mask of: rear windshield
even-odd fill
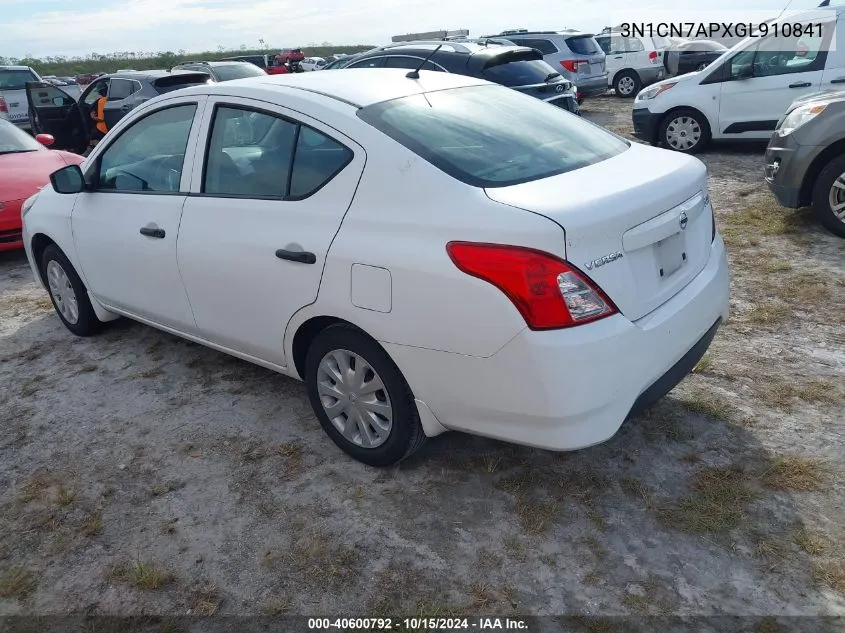
[[[266,75],[266,72],[257,66],[247,62],[241,64],[221,65],[213,67],[220,81],[226,81]]]
[[[626,142],[577,116],[537,99],[503,87],[487,85],[438,91],[405,97],[368,106],[358,111],[359,117],[435,166],[460,181],[476,187],[502,187],[540,179],[595,164],[625,151],[629,146]]]
[[[574,53],[584,55],[593,55],[602,51],[596,42],[593,36],[587,35],[582,35],[580,36],[574,36],[566,39],[567,45]]]
[[[26,82],[31,82],[38,81],[38,77],[30,69],[6,69],[0,71],[0,90],[24,90]]]
[[[488,67],[483,71],[483,75],[486,80],[506,86],[513,87],[541,84],[559,75],[547,62],[538,60],[519,60],[501,63]]]
[[[173,75],[160,78],[155,80],[153,84],[156,90],[161,94],[187,87],[200,84],[204,84],[209,82],[209,76],[204,73],[198,73],[196,74]]]

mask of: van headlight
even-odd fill
[[[782,137],[787,136],[823,112],[827,108],[828,103],[817,103],[800,106],[786,116],[777,128],[776,133]]]
[[[655,98],[659,95],[674,87],[678,82],[670,82],[668,83],[656,85],[641,91],[636,97],[636,101],[650,100]]]

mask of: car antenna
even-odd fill
[[[406,77],[412,79],[420,79],[419,71],[429,60],[444,44],[439,44],[422,62],[417,68],[413,70],[406,74]]]

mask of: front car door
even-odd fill
[[[626,58],[627,54],[625,44],[625,38],[618,35],[595,37],[606,56],[606,69],[608,73],[608,85],[612,85],[613,80],[617,72],[627,67]]]
[[[27,82],[26,87],[26,95],[33,132],[37,134],[50,134],[56,139],[51,149],[64,150],[80,153],[84,152],[88,144],[88,130],[83,113],[76,100],[60,88],[45,82]]]
[[[734,54],[721,69],[722,79],[719,101],[719,136],[726,138],[768,139],[775,128],[776,124],[793,100],[809,93],[819,91],[827,57],[829,44],[833,30],[833,22],[817,24],[813,35],[800,37],[768,36],[753,45]]]
[[[90,290],[101,303],[110,308],[162,326],[189,333],[196,329],[177,264],[176,249],[180,218],[191,179],[200,122],[206,96],[192,96],[165,100],[118,131],[105,147],[99,146],[89,160],[85,174],[88,190],[79,195],[72,213],[72,229],[81,267]]]
[[[197,167],[181,221],[178,250],[179,266],[201,336],[216,344],[279,368],[286,364],[283,342],[286,327],[294,312],[316,300],[327,252],[351,203],[365,163],[364,150],[348,137],[310,117],[269,104],[257,110],[254,101],[230,97],[210,98],[203,126],[210,138],[200,144],[208,149],[203,168]]]

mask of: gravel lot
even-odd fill
[[[700,156],[710,169],[712,199],[732,264],[732,318],[694,373],[651,411],[626,423],[615,438],[603,445],[574,453],[550,453],[452,433],[433,439],[412,459],[391,470],[370,469],[347,458],[322,433],[301,383],[138,324],[120,320],[91,340],[75,338],[62,327],[42,289],[34,283],[22,253],[0,255],[0,614],[270,614],[339,615],[457,614],[700,615],[845,615],[845,489],[841,471],[845,445],[845,245],[799,212],[778,208],[761,180],[761,147],[717,147]],[[585,116],[622,134],[630,134],[630,102],[608,97],[585,103]]]

